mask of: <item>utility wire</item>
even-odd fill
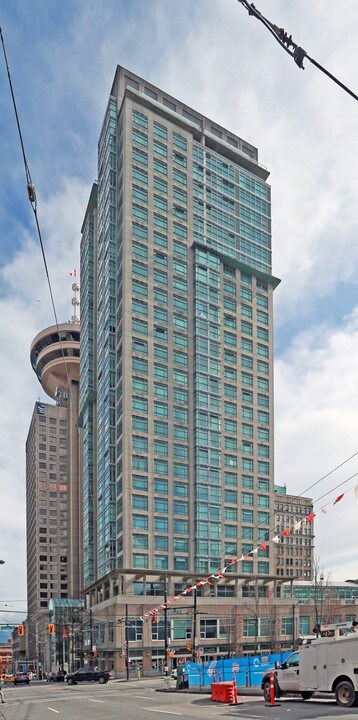
[[[358,472],[352,475],[344,480],[333,488],[322,495],[314,501],[314,505],[315,504],[332,493],[334,491],[341,487],[349,481],[358,476]],[[348,489],[350,490],[354,488],[353,487]]]
[[[355,457],[358,455],[358,451],[357,451],[344,460],[320,478],[307,487],[303,492],[290,498],[291,505],[296,500],[305,496],[312,488],[316,486]],[[312,504],[315,504],[321,499],[325,497],[350,480],[358,474],[357,472],[356,474],[352,475],[332,488],[316,500],[312,501]],[[236,540],[238,550],[240,541],[249,543],[252,540],[246,539],[243,534]],[[252,527],[253,531],[267,526],[267,523],[259,523]],[[272,519],[277,513],[275,509],[269,516],[268,520]],[[286,512],[284,510],[280,512]]]
[[[306,51],[302,47],[297,45],[292,39],[292,35],[288,35],[284,28],[280,28],[263,16],[261,12],[257,9],[253,3],[250,4],[247,0],[238,0],[248,12],[249,14],[254,16],[266,27],[283,49],[292,57],[299,68],[304,69],[303,60],[306,58],[314,65],[356,100],[358,100],[358,96],[318,62],[308,55]],[[292,51],[288,48],[293,47]]]
[[[58,318],[53,293],[42,237],[37,210],[37,203],[36,190],[31,175],[27,159],[19,117],[16,102],[5,45],[4,39],[1,26],[0,27],[0,34],[7,74],[13,105],[21,148],[26,176],[27,188],[28,197],[34,214],[37,231],[49,290],[53,312],[63,359],[71,404],[73,404],[68,368],[59,326]]]

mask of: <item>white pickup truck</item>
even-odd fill
[[[309,700],[315,692],[326,693],[334,693],[337,704],[346,708],[358,705],[358,633],[355,633],[355,623],[341,623],[333,625],[321,626],[321,632],[335,631],[335,637],[320,637],[305,645],[288,657],[282,664],[276,662],[274,671],[275,697],[279,697],[286,694],[300,694],[303,700]],[[264,673],[261,686],[263,690],[266,702],[270,702],[270,670]],[[341,637],[338,632],[343,629],[349,633]]]

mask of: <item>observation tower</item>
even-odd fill
[[[80,302],[78,298],[79,286],[76,282],[71,285],[74,295],[71,301],[75,311],[68,323],[62,323],[57,326],[51,326],[38,333],[32,342],[30,355],[32,367],[47,395],[56,401],[57,405],[68,407],[69,394],[73,389],[73,382],[78,386],[79,378],[80,344],[80,321],[77,312]]]
[[[82,492],[81,488],[82,454],[81,431],[78,427],[80,343],[79,294],[80,287],[75,281],[72,285],[73,295],[72,299],[73,315],[67,322],[48,327],[38,333],[31,344],[30,357],[32,367],[44,391],[55,403],[36,402],[26,446],[27,460],[26,480],[27,484],[27,560],[28,582],[28,609],[29,621],[35,629],[38,623],[48,622],[48,604],[51,597],[59,598],[65,604],[69,598],[80,598],[82,586],[82,556],[83,552],[82,529]]]

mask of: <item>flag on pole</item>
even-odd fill
[[[71,276],[76,278],[76,269],[72,269],[74,270],[70,271],[69,275],[70,273],[70,277]]]

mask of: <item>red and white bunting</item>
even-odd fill
[[[344,496],[344,493],[341,494],[334,500],[333,505],[334,505],[341,501]]]
[[[257,554],[259,550],[265,551],[268,546],[269,542],[279,543],[282,537],[288,537],[292,531],[298,531],[304,522],[308,523],[312,523],[317,513],[312,512],[304,519],[293,524],[292,528],[288,527],[278,534],[262,543],[251,551],[240,556],[233,556],[228,564],[205,578],[200,580],[191,586],[185,589],[179,594],[173,597],[165,603],[156,608],[154,608],[143,614],[140,619],[143,620],[151,616],[155,616],[163,610],[167,608],[173,603],[184,597],[195,589],[205,586],[207,584],[211,585],[213,581],[227,578],[225,574],[228,569],[238,563]],[[331,505],[333,506],[340,502],[343,498],[350,490],[354,490],[355,497],[358,501],[358,484],[345,492],[337,496],[334,501],[331,501],[325,505],[320,507],[321,512],[326,513]]]

